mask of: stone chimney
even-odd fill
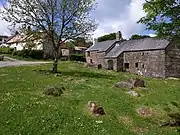
[[[98,40],[97,38],[94,38],[94,44],[93,45],[97,44]]]
[[[121,30],[120,32],[119,30],[116,34],[116,41],[120,41],[122,38]]]

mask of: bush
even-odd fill
[[[43,59],[43,57],[44,51],[42,50],[32,50],[30,51],[28,56],[33,59]]]
[[[43,94],[52,96],[57,97],[57,96],[61,96],[61,93],[62,95],[64,90],[65,92],[65,88],[63,87],[47,87],[49,88],[45,88]]]
[[[16,56],[17,55],[17,51],[13,51],[12,54],[12,56]]]
[[[69,58],[66,56],[64,56],[59,59],[62,61],[67,61]]]
[[[3,47],[4,48],[0,48],[0,54],[12,54],[12,53],[14,49],[13,48]]]
[[[70,60],[73,61],[77,61],[86,62],[85,55],[79,54],[73,54],[70,56]]]
[[[25,58],[29,58],[28,57],[30,51],[26,49],[25,50],[17,51],[16,50],[17,56]]]
[[[14,55],[16,55],[20,57],[26,58],[39,59],[43,59],[43,54],[44,54],[43,50],[31,50],[26,49],[19,51],[15,51],[11,54]]]

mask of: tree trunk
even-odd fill
[[[58,59],[56,57],[53,62],[53,70],[52,68],[53,73],[57,73],[58,71]]]
[[[55,50],[54,60],[53,63],[53,67],[52,71],[53,73],[57,73],[58,71],[58,64],[59,52],[59,48]]]

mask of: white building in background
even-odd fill
[[[26,44],[28,43],[27,38],[28,37],[24,34],[18,34],[14,36],[12,38],[6,42],[6,45],[10,47],[11,48],[15,49],[17,51],[24,50],[22,49],[27,49]],[[31,49],[38,50],[42,50],[43,48],[43,44],[39,41],[41,40],[35,40],[32,42],[36,44],[36,46]]]

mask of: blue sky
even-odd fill
[[[136,22],[142,17],[145,15],[145,14],[142,9],[142,4],[146,1],[144,0],[97,0],[98,6],[97,4],[97,8],[92,14],[95,19],[99,24],[99,26],[97,30],[93,33],[93,37],[97,37],[113,32],[121,31],[123,35],[124,38],[129,38],[131,35],[136,34],[140,34],[145,35],[143,34],[150,35],[154,33],[151,31],[147,31],[145,26],[141,24],[137,24]],[[0,34],[10,34],[9,30],[7,29],[8,25],[9,24],[1,19],[0,22]],[[0,6],[4,1],[6,0],[0,0]]]
[[[7,0],[0,0],[0,7],[5,1]]]

